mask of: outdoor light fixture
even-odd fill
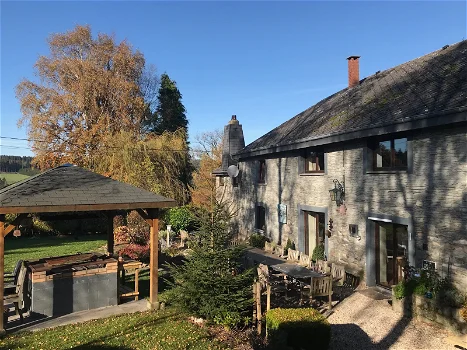
[[[343,181],[343,185],[336,179],[333,180],[334,185],[334,189],[329,190],[331,201],[335,201],[337,205],[338,206],[342,205],[345,198],[345,180]]]

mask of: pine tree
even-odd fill
[[[213,211],[202,210],[198,213],[199,229],[195,235],[190,241],[190,247],[193,251],[183,265],[173,265],[169,267],[173,280],[167,282],[173,287],[169,292],[169,300],[198,316],[228,327],[235,327],[248,319],[252,298],[251,286],[253,281],[253,273],[251,269],[245,270],[242,264],[245,251],[245,247],[228,245],[231,237],[227,229],[228,223],[231,217],[225,205],[217,203]]]
[[[187,130],[188,125],[188,121],[186,117],[186,110],[182,102],[182,96],[176,85],[176,81],[171,80],[167,73],[163,73],[160,78],[160,85],[157,98],[158,102],[158,105],[155,112],[149,117],[146,123],[146,127],[147,131],[161,134],[165,131],[173,132],[181,128]]]

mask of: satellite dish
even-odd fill
[[[228,167],[227,172],[229,176],[229,177],[234,178],[238,176],[239,172],[239,170],[237,166],[236,165],[232,165]]]

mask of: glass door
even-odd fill
[[[315,247],[319,244],[324,244],[325,221],[325,217],[324,213],[320,213],[310,212],[305,211],[304,214],[305,242],[305,249],[304,253],[311,256]]]
[[[375,222],[376,264],[376,283],[386,287],[389,287],[396,284],[403,279],[403,268],[407,262],[408,252],[408,235],[407,226],[393,224],[391,223]]]

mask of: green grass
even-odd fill
[[[25,179],[31,177],[26,175],[15,173],[0,173],[0,178],[5,178],[6,181],[8,185],[12,184],[13,183],[18,182]]]
[[[12,271],[15,265],[18,260],[34,260],[46,257],[68,255],[80,252],[88,252],[97,251],[106,244],[106,235],[94,235],[81,236],[49,237],[8,237],[5,241],[5,271]]]
[[[84,323],[59,327],[32,333],[20,333],[6,337],[0,340],[0,349],[26,349],[30,350],[43,349],[51,350],[60,349],[114,349],[119,350],[136,349],[141,350],[148,349],[159,349],[163,350],[182,349],[202,350],[213,349],[227,349],[226,346],[212,338],[206,329],[192,324],[188,320],[188,316],[172,308],[165,310],[122,315],[105,319],[90,321]]]

